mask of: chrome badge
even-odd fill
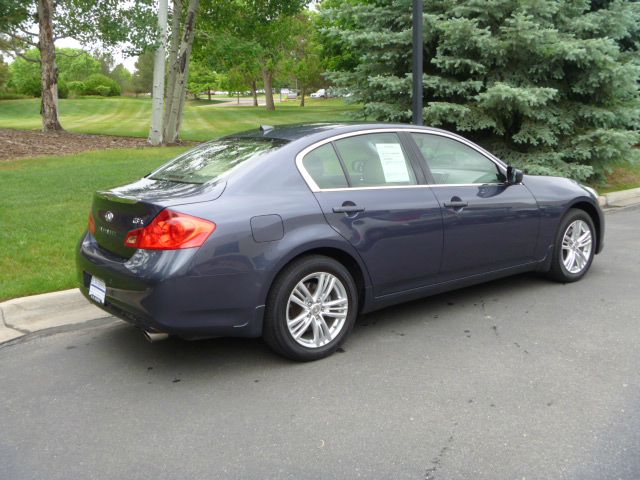
[[[111,211],[107,211],[104,215],[104,217],[105,221],[110,222],[114,219],[114,215]]]

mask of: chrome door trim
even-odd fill
[[[387,189],[437,187],[466,186],[491,185],[505,185],[505,183],[485,183],[463,184],[436,184],[414,185],[381,186],[363,187],[350,187],[323,189],[319,187],[304,167],[303,160],[306,155],[317,148],[340,139],[375,133],[398,133],[403,132],[429,134],[445,137],[461,143],[471,148],[495,164],[502,173],[506,174],[507,165],[503,162],[495,157],[485,150],[462,137],[442,131],[433,131],[416,128],[377,128],[345,133],[334,136],[314,143],[306,147],[296,155],[295,160],[297,169],[300,173],[309,187],[314,193],[319,192],[358,190]]]

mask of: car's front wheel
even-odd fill
[[[595,229],[592,219],[585,211],[578,209],[571,209],[562,220],[557,234],[551,268],[549,275],[554,280],[567,283],[579,280],[586,274],[592,263],[595,251]]]
[[[358,310],[358,298],[355,283],[349,271],[340,263],[329,257],[314,255],[299,259],[284,269],[277,277],[271,289],[267,302],[263,335],[267,344],[279,354],[298,361],[309,361],[323,358],[333,353],[344,339],[353,326]]]

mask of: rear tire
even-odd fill
[[[586,274],[590,267],[595,253],[595,229],[592,219],[585,211],[578,209],[570,209],[560,223],[555,242],[551,267],[547,277],[559,282],[566,283],[578,281]]]
[[[268,295],[263,332],[264,341],[278,354],[297,361],[311,361],[321,359],[334,353],[353,327],[358,311],[358,296],[354,280],[347,268],[333,258],[317,255],[312,255],[298,259],[286,267],[276,278]]]

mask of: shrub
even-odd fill
[[[81,81],[72,81],[67,83],[67,86],[70,92],[74,95],[80,95],[84,94],[86,87],[85,88],[85,83]]]
[[[86,79],[84,83],[85,86],[84,93],[88,95],[115,96],[119,96],[121,93],[121,87],[116,81],[102,74],[93,74]],[[97,88],[100,87],[108,87],[108,92],[103,88]]]
[[[64,98],[68,98],[69,93],[69,89],[67,84],[64,80],[59,80],[58,83],[58,97],[64,99]]]
[[[106,96],[105,97],[110,95],[111,89],[109,86],[104,85],[100,85],[96,87],[95,86],[95,91],[98,95],[102,96]]]
[[[12,100],[30,98],[30,96],[10,91],[0,91],[0,100]]]

